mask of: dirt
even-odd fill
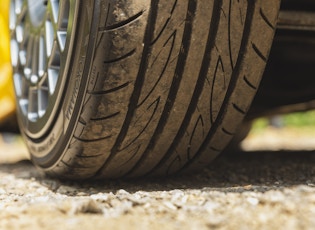
[[[74,182],[62,181],[47,177],[33,166],[26,158],[26,151],[21,142],[14,137],[7,137],[2,143],[0,150],[0,229],[111,229],[233,229],[315,229],[315,153],[309,145],[304,151],[301,146],[293,151],[287,150],[279,144],[276,151],[268,149],[268,138],[263,139],[259,136],[251,135],[242,145],[248,151],[238,151],[226,153],[220,157],[210,166],[198,174],[160,179],[146,179],[131,181]],[[285,136],[278,133],[272,140],[279,139]],[[289,142],[298,142],[297,138],[285,140]],[[275,131],[270,131],[268,136],[274,135]]]

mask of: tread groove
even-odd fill
[[[124,55],[115,59],[109,60],[102,62],[105,64],[109,64],[113,63],[118,62],[127,58],[135,54],[136,53],[136,49],[134,49]]]
[[[228,24],[228,35],[229,39],[228,37],[229,54],[230,62],[232,69],[234,68],[234,63],[232,53],[232,46],[231,41],[232,43],[231,34],[231,23],[232,25],[231,21],[232,17],[231,15],[232,11],[232,1],[229,1],[229,7]]]
[[[150,96],[156,88],[158,84],[164,75],[167,68],[170,62],[170,59],[173,52],[175,40],[176,38],[177,31],[174,31],[174,32],[167,40],[164,45],[164,48],[170,40],[172,44],[172,46],[170,50],[169,55],[161,73],[158,79],[147,95],[138,105],[138,107],[139,107],[145,103],[145,102]],[[152,66],[153,66],[157,59],[159,55],[158,55],[156,59],[156,60],[153,61]],[[161,51],[162,53],[162,50]]]
[[[191,38],[191,34],[193,27],[192,23],[194,19],[197,7],[197,3],[194,1],[189,1],[188,6],[186,17],[184,32],[182,41],[180,55],[178,59],[173,80],[170,87],[169,94],[160,119],[149,144],[147,148],[143,154],[141,158],[147,155],[150,150],[156,145],[156,142],[161,133],[162,133],[169,116],[170,112],[173,107],[176,96],[180,86],[180,83],[183,77],[185,65],[190,47]],[[152,171],[156,168],[154,167],[151,171]]]
[[[224,100],[221,108],[218,114],[216,121],[212,125],[212,127],[208,133],[204,141],[199,149],[191,161],[187,162],[181,170],[184,170],[190,166],[202,153],[206,149],[208,144],[215,134],[220,127],[223,117],[223,115],[227,109],[229,105],[230,96],[231,96],[236,86],[237,81],[237,77],[240,73],[242,65],[243,54],[246,49],[249,42],[250,36],[250,29],[252,25],[252,21],[254,17],[254,14],[257,2],[255,1],[248,1],[248,5],[246,14],[244,30],[243,36],[239,53],[234,70],[233,71],[230,83]]]
[[[210,147],[210,149],[216,152],[220,152],[223,151],[214,147]]]
[[[233,107],[240,113],[244,115],[246,114],[246,112],[240,108],[237,104],[233,103]]]
[[[98,95],[104,95],[112,93],[127,87],[130,85],[130,82],[127,82],[119,86],[108,90],[98,91],[88,91],[87,93],[91,95],[97,96]]]
[[[99,157],[103,155],[104,154],[99,154],[95,155],[76,155],[77,158],[86,159],[98,158]]]
[[[176,135],[172,144],[165,155],[161,160],[151,171],[151,174],[155,170],[159,168],[163,163],[165,161],[169,158],[176,149],[176,147],[184,135],[194,111],[197,109],[198,99],[201,95],[203,86],[206,80],[206,74],[208,70],[210,64],[211,58],[211,52],[209,52],[215,48],[215,39],[218,30],[220,18],[220,11],[222,4],[222,0],[218,1],[215,1],[213,9],[213,14],[211,20],[208,36],[207,46],[204,53],[203,62],[199,74],[196,86],[189,106],[187,112],[185,116],[182,124],[177,134]]]
[[[275,30],[275,27],[270,21],[263,11],[261,7],[260,10],[260,14],[262,18],[271,29]]]
[[[249,81],[247,77],[245,75],[244,78],[243,78],[246,84],[251,88],[255,90],[257,90],[257,87]]]
[[[223,128],[222,127],[222,131],[226,134],[230,136],[234,136],[234,133],[228,131],[227,129]]]
[[[121,112],[116,112],[116,113],[103,117],[96,118],[92,118],[89,120],[94,121],[101,121],[109,119],[119,115],[120,113]]]
[[[73,137],[79,141],[88,143],[101,141],[104,140],[108,139],[112,137],[110,134],[109,136],[103,137],[92,139],[86,139],[80,138],[76,136]]]
[[[86,121],[84,121],[84,120],[81,116],[79,119],[79,123],[80,123],[85,126],[87,125]]]
[[[61,160],[61,163],[65,165],[65,166],[69,168],[74,168],[72,167],[74,166],[70,165],[63,160]]]
[[[158,98],[150,105],[149,105],[148,109],[150,109],[152,106],[154,109],[154,111],[150,117],[150,118],[146,124],[136,137],[134,137],[132,141],[129,141],[131,142],[122,148],[119,148],[118,151],[122,151],[126,149],[134,143],[134,141],[138,139],[145,131],[150,124],[154,117],[156,111],[159,105],[160,101],[160,97]]]
[[[153,45],[158,41],[161,36],[162,36],[163,32],[167,26],[171,18],[170,16],[166,21],[161,30],[158,34],[156,38],[152,41],[151,45]],[[174,12],[177,4],[178,0],[174,0],[176,1],[174,3],[171,11],[170,13],[172,16]]]
[[[140,97],[141,93],[141,89],[144,83],[144,79],[146,71],[148,64],[148,57],[150,54],[152,48],[151,44],[154,34],[154,25],[156,24],[157,16],[158,1],[152,1],[151,3],[150,10],[143,43],[143,52],[137,77],[134,86],[134,90],[130,98],[130,102],[128,108],[125,120],[120,132],[111,150],[108,158],[96,173],[95,176],[97,177],[107,165],[111,160],[117,152],[121,144],[125,138],[127,134],[133,116],[137,107],[137,103]]]
[[[115,24],[104,27],[106,28],[101,28],[100,30],[101,32],[110,31],[116,30],[125,26],[137,20],[143,15],[144,11],[140,11],[140,12],[134,15],[123,21],[121,21]]]
[[[264,55],[263,54],[259,49],[254,43],[252,43],[252,47],[253,49],[260,58],[265,62],[267,62],[267,57]]]

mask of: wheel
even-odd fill
[[[51,175],[74,179],[131,177],[164,175],[197,170],[205,166],[225,148],[246,113],[254,96],[266,63],[273,37],[280,1],[273,0],[237,1],[224,0],[176,1],[163,0],[149,1],[141,0],[121,1],[100,0],[88,1],[60,0],[12,0],[10,18],[12,64],[14,68],[14,82],[18,108],[18,116],[21,132],[27,144],[33,163]]]

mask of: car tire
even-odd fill
[[[206,1],[174,0],[147,1],[143,0],[119,1],[102,0],[80,1],[60,0],[38,1],[30,1],[11,0],[11,52],[20,128],[30,152],[33,163],[52,176],[74,179],[93,179],[166,175],[194,171],[205,167],[226,147],[244,118],[259,85],[273,39],[280,1],[276,0],[235,1],[225,0]]]

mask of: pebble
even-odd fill
[[[74,187],[69,186],[61,185],[57,190],[56,192],[61,194],[72,195],[77,193],[78,189]]]
[[[1,165],[0,172],[0,221],[0,229],[32,229],[36,230],[62,228],[71,225],[71,229],[84,229],[82,223],[91,223],[91,229],[157,229],[275,229],[312,229],[315,225],[315,192],[313,175],[315,159],[290,159],[291,155],[280,157],[272,155],[268,158],[258,156],[254,158],[250,155],[219,158],[214,165],[203,172],[190,177],[189,182],[186,177],[181,178],[160,180],[154,183],[150,181],[110,183],[92,182],[77,184],[70,182],[62,182],[44,177],[35,168],[28,165],[26,169],[18,165]],[[30,170],[28,174],[20,174],[24,170]],[[15,175],[24,175],[20,179]],[[304,172],[300,175],[295,171]]]

